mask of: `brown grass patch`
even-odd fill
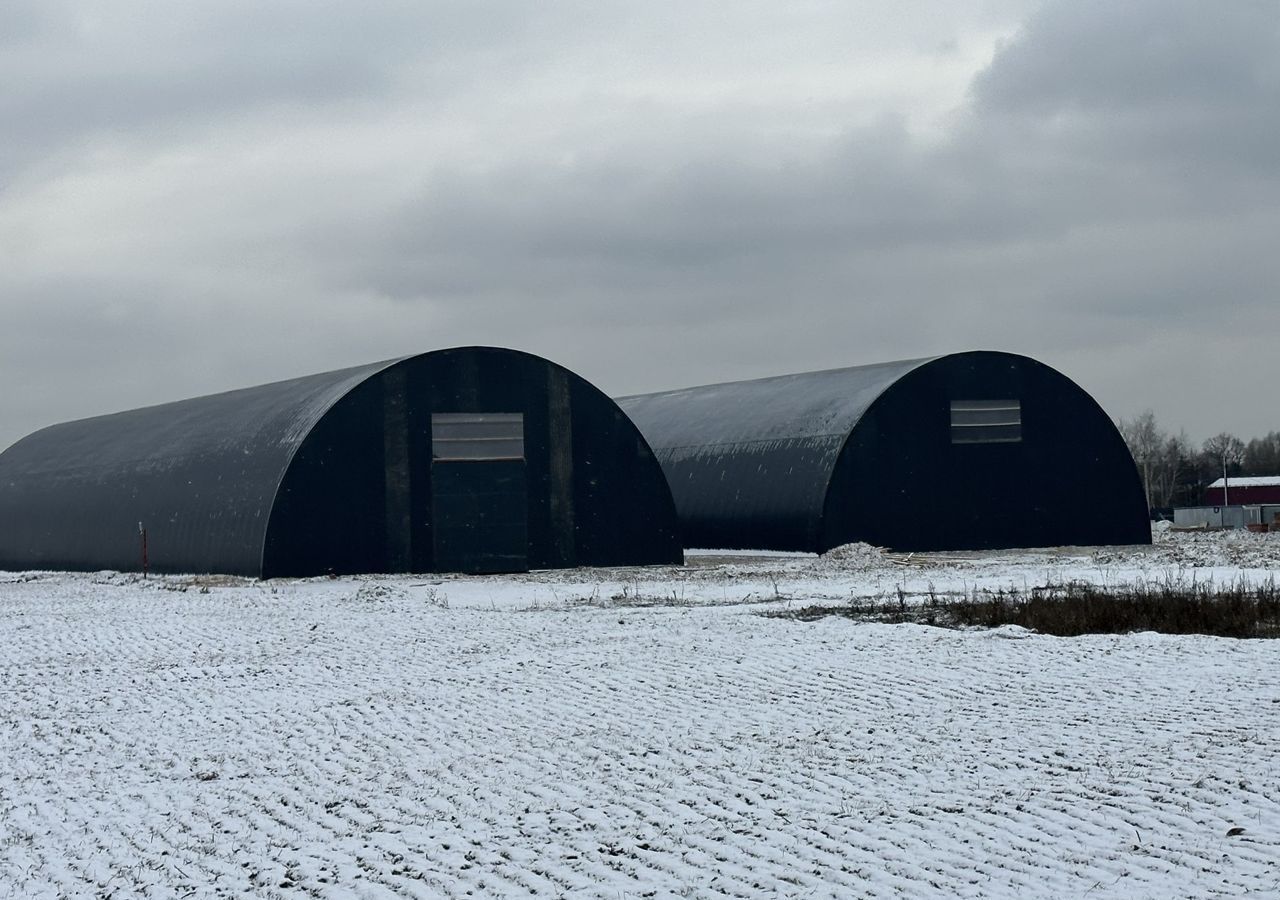
[[[1280,638],[1280,589],[1273,578],[1258,586],[1244,582],[1223,586],[1175,581],[1114,587],[1072,582],[1023,590],[974,590],[957,599],[930,594],[919,602],[899,592],[896,596],[855,601],[845,606],[817,606],[766,613],[776,617],[810,620],[834,615],[866,621],[897,623],[908,622],[948,628],[1018,626],[1047,635],[1070,636],[1151,631],[1172,634],[1199,634],[1239,638]]]

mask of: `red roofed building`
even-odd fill
[[[1280,476],[1241,476],[1228,478],[1226,485],[1226,498],[1224,502],[1224,481],[1220,478],[1209,485],[1204,496],[1204,504],[1208,506],[1238,505],[1280,504]]]

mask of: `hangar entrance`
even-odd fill
[[[528,571],[528,496],[524,438],[524,418],[522,413],[432,414],[431,515],[435,570],[478,574]]]

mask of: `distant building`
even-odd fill
[[[1084,390],[1056,370],[1021,355],[983,351],[714,385],[622,398],[619,402],[651,444],[668,477],[687,547],[822,551],[857,540],[902,551],[1150,543],[1151,534],[1143,487],[1132,458],[1113,422]]]
[[[1225,485],[1226,497],[1224,501],[1224,480],[1220,478],[1209,485],[1202,501],[1205,506],[1221,506],[1228,502],[1232,505],[1280,504],[1280,476],[1243,476],[1228,478]]]
[[[1243,529],[1251,525],[1258,525],[1262,520],[1260,507],[1224,506],[1212,506],[1178,508],[1174,512],[1174,527],[1179,528],[1222,529]]]

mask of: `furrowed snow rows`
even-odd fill
[[[860,625],[836,618],[807,623],[765,619],[748,606],[448,606],[441,597],[462,583],[427,586],[404,580],[217,584],[88,576],[45,576],[0,584],[0,896],[289,897],[1215,896],[1280,894],[1280,669],[1275,642],[1142,635],[1054,640],[1015,630],[960,633],[913,626]],[[492,589],[522,591],[524,582],[496,580]]]

